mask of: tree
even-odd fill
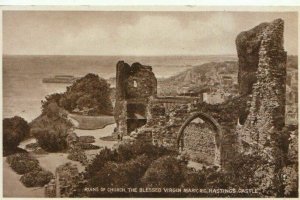
[[[27,122],[22,118],[18,116],[16,116],[12,118],[5,118],[3,121],[3,144],[4,152],[7,151],[12,151],[16,150],[20,142],[28,136],[30,131],[30,128]]]
[[[31,134],[36,138],[38,143],[41,148],[47,151],[51,152],[55,152],[67,149],[67,137],[68,133],[73,126],[70,120],[63,114],[64,110],[58,106],[56,102],[49,102],[44,108],[42,115],[35,119],[30,123],[31,129]]]
[[[50,118],[57,118],[59,117],[60,109],[60,108],[56,102],[49,102],[51,103],[47,104],[48,105],[44,107],[43,114],[47,115]]]
[[[84,77],[76,81],[73,85],[69,86],[64,94],[64,99],[60,102],[62,106],[63,105],[69,105],[64,108],[71,112],[77,107],[82,109],[84,107],[93,108],[95,111],[94,115],[105,114],[111,115],[113,110],[112,105],[110,98],[110,94],[111,90],[109,85],[105,79],[101,78],[97,75],[89,73]]]
[[[77,108],[81,109],[81,111],[85,107],[91,109],[88,114],[91,115],[100,115],[102,114],[107,115],[111,115],[113,110],[112,103],[110,97],[111,90],[109,85],[105,79],[101,78],[97,75],[90,73],[85,76],[86,77],[81,78],[68,87],[66,93],[56,93],[46,96],[45,100],[42,101],[42,113],[48,113],[49,105],[54,103],[60,107],[70,112]]]
[[[55,104],[60,105],[60,100],[63,96],[63,94],[59,93],[53,93],[55,94],[48,95],[44,98],[46,99],[41,101],[42,105],[42,112],[44,112],[45,108],[47,108],[50,103],[57,103]]]
[[[85,95],[78,98],[76,102],[78,108],[83,109],[84,107],[91,108],[97,104],[97,100],[95,99],[89,95],[85,94]]]

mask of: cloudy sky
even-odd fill
[[[218,54],[236,54],[235,41],[236,35],[242,31],[250,29],[262,22],[268,22],[281,17],[285,22],[285,48],[288,54],[297,54],[298,35],[297,28],[298,20],[297,13],[269,12],[192,12],[131,12],[109,11],[3,11],[3,54],[38,55],[185,55]]]

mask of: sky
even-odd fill
[[[298,54],[297,43],[298,45],[298,17],[296,12],[211,12],[199,11],[195,12],[173,11],[166,12],[158,11],[152,12],[148,11],[35,11],[3,11],[3,54],[16,55],[138,55],[150,56],[155,55],[208,55],[231,54],[236,55],[235,37],[242,31],[248,30],[263,22],[270,22],[278,18],[282,18],[285,22],[284,42],[285,50],[290,54]]]

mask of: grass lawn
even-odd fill
[[[116,123],[115,122],[115,120],[113,116],[109,116],[105,115],[101,116],[86,116],[74,114],[69,114],[69,118],[70,117],[78,122],[78,126],[75,128],[86,130],[90,130],[101,129],[110,124]]]

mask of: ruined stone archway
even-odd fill
[[[215,151],[214,164],[220,166],[221,166],[221,145],[222,141],[223,133],[222,129],[220,125],[214,118],[207,114],[202,112],[199,112],[195,113],[186,119],[186,120],[180,128],[178,133],[177,140],[177,145],[179,150],[183,150],[184,146],[184,131],[191,122],[196,119],[199,118],[209,125],[215,134],[215,138],[214,136],[215,142]]]

